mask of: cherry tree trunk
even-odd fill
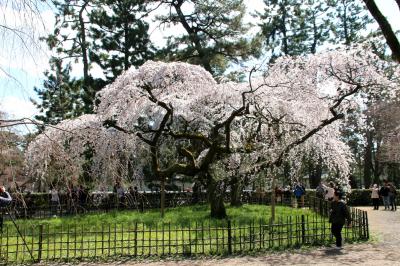
[[[209,178],[207,193],[208,193],[208,198],[210,205],[211,212],[210,216],[213,218],[222,219],[227,217],[226,212],[225,206],[223,201],[224,197],[224,192],[222,188],[222,185],[220,181],[217,181],[212,178]]]
[[[276,197],[275,192],[276,180],[275,175],[272,176],[272,181],[271,198],[271,218],[270,223],[272,224],[275,220],[275,209],[276,203],[275,201]]]
[[[161,189],[160,193],[161,191],[160,197],[161,195],[160,202],[160,207],[161,213],[161,217],[164,217],[165,211],[165,178],[164,176],[161,180]]]
[[[242,205],[241,197],[242,193],[242,183],[238,177],[232,177],[230,184],[231,190],[230,197],[231,195],[230,201],[230,205],[233,206],[238,207]]]

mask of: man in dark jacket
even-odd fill
[[[12,199],[10,195],[5,189],[3,186],[0,186],[0,222],[0,232],[2,232],[3,224],[3,207],[7,206],[8,205],[12,202]]]
[[[342,196],[341,192],[337,191],[335,191],[333,200],[331,204],[330,215],[329,220],[332,225],[331,224],[331,229],[332,235],[334,235],[336,239],[336,247],[341,249],[342,245],[342,237],[341,232],[343,227],[346,223],[347,221],[347,225],[350,226],[351,224],[351,220],[350,213],[347,206],[346,205],[342,200]]]
[[[385,210],[389,210],[390,208],[390,204],[389,191],[390,191],[388,182],[389,181],[385,180],[383,185],[380,190],[379,193],[382,198],[385,209]]]

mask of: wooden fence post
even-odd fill
[[[137,228],[138,230],[137,222],[135,222],[134,233],[134,256],[137,257]]]
[[[301,215],[301,229],[302,235],[301,233],[302,239],[302,244],[305,244],[306,240],[305,242],[305,216],[303,215]]]
[[[39,234],[38,251],[38,255],[37,262],[40,262],[42,258],[42,251],[43,235],[43,224],[40,224],[39,227]]]
[[[368,214],[369,213],[365,212],[366,218],[366,226],[365,224],[366,228],[366,234],[367,232],[366,238],[369,239],[369,225],[368,218]]]
[[[232,239],[231,226],[231,222],[230,220],[226,221],[228,222],[228,254],[232,254]]]

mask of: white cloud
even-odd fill
[[[12,96],[8,96],[3,98],[2,97],[0,104],[0,110],[6,113],[9,118],[12,119],[29,118],[33,118],[36,114],[40,113],[39,112],[33,104],[28,100],[21,99],[20,97]]]

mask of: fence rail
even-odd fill
[[[53,206],[47,200],[39,207],[34,202],[30,202],[29,197],[25,197],[26,204],[21,204],[21,197],[15,197],[11,207],[16,219],[48,218],[54,216],[66,216],[75,215],[80,213],[93,212],[107,212],[115,210],[134,210],[141,211],[160,208],[160,192],[152,193],[138,193],[133,196],[127,193],[123,199],[118,199],[115,193],[96,193],[90,194],[87,201],[82,202],[66,197],[66,195],[60,195],[60,204]],[[169,208],[174,207],[188,206],[200,203],[207,203],[207,196],[205,192],[195,195],[191,192],[170,192],[165,194],[165,207]],[[269,193],[256,193],[252,191],[246,191],[242,193],[241,201],[244,203],[270,205],[271,198]],[[289,206],[293,205],[296,201],[292,193],[278,195],[276,202],[278,205]],[[225,196],[225,201],[229,202],[230,196],[228,192]],[[306,196],[306,201],[309,199]]]
[[[319,245],[333,242],[327,217],[329,204],[321,199],[309,198],[306,201],[309,208],[315,211],[310,215],[302,215],[282,217],[277,217],[274,223],[266,223],[254,220],[245,224],[240,224],[236,221],[230,220],[190,224],[186,226],[176,226],[169,223],[165,223],[153,226],[141,223],[117,224],[104,224],[99,227],[79,225],[58,227],[40,224],[35,226],[28,226],[20,227],[20,231],[34,258],[33,261],[21,237],[11,223],[7,224],[0,236],[0,260],[6,264],[23,263],[30,263],[40,261],[63,261],[120,257],[138,257],[179,255],[181,256],[234,254],[252,251],[272,249],[282,249],[290,247],[299,247],[303,245]],[[351,207],[352,227],[344,229],[343,235],[346,241],[369,239],[367,212]]]

